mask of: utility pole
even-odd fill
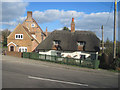
[[[104,53],[104,37],[103,28],[103,24],[101,28],[102,30],[102,53]]]
[[[116,21],[117,9],[117,0],[115,0],[114,13],[114,40],[113,44],[114,42],[113,47],[113,59],[117,58],[116,57]]]

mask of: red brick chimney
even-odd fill
[[[75,27],[74,18],[72,18],[71,27],[71,32],[75,32]]]
[[[27,11],[27,18],[32,18],[32,11]]]
[[[46,28],[46,38],[47,36],[47,26]]]

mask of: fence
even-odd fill
[[[86,67],[96,69],[99,67],[99,60],[85,60],[70,58],[64,57],[60,57],[48,55],[45,55],[33,52],[32,53],[28,52],[24,52],[23,54],[23,58],[28,58],[38,60],[46,61],[53,62],[57,63],[70,65],[74,65],[82,67]]]

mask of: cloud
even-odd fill
[[[23,2],[23,0],[0,0],[3,2]]]
[[[26,8],[28,5],[28,3],[18,2],[3,2],[2,5],[2,22],[8,22],[13,20],[21,16],[23,16],[26,10]]]
[[[114,14],[113,12],[109,13],[110,12],[103,12],[93,13],[87,14],[83,12],[72,11],[56,10],[47,10],[45,11],[37,11],[33,12],[33,16],[38,23],[40,24],[47,23],[51,23],[57,20],[59,20],[62,25],[65,26],[70,27],[71,19],[73,16],[75,19],[75,25],[76,29],[81,30],[89,30],[94,32],[98,35],[97,36],[101,38],[101,26],[104,25],[104,30],[105,38],[106,40],[108,36],[110,40],[113,40],[113,23],[114,17],[113,19]]]
[[[62,11],[59,10],[51,9],[49,10],[47,10],[43,12],[41,11],[37,11],[33,12],[33,16],[35,19],[35,21],[36,19],[38,23],[42,24],[43,23],[52,22],[56,20],[59,20],[64,23],[66,20],[68,23],[68,19],[69,20],[73,17],[71,16],[75,17],[79,17],[84,14],[83,13],[83,12],[69,11],[60,10]]]
[[[12,22],[4,22],[0,23],[0,25],[10,25],[13,26],[11,25],[15,26],[16,24],[16,22],[14,21],[10,21]]]
[[[17,23],[23,23],[23,21],[28,17],[26,16],[24,17],[19,17],[16,19]]]
[[[40,24],[44,23],[53,22],[56,20],[60,20],[60,23],[69,27],[71,22],[71,18],[73,17],[75,18],[76,28],[80,28],[87,29],[95,28],[102,25],[107,25],[105,26],[110,28],[113,27],[113,12],[111,13],[107,12],[103,12],[97,13],[86,14],[83,12],[72,11],[56,10],[47,10],[43,12],[39,11],[37,11],[33,12],[33,18]]]
[[[113,19],[114,14],[113,12],[109,13],[110,12],[103,12],[93,13],[87,14],[83,12],[79,12],[71,10],[66,11],[62,10],[52,9],[48,9],[50,10],[40,11],[34,11],[33,14],[33,18],[40,24],[53,23],[53,25],[56,20],[59,20],[60,24],[62,24],[64,26],[70,27],[71,22],[71,18],[74,17],[75,19],[75,25],[76,29],[83,30],[90,30],[96,33],[98,37],[101,37],[101,26],[104,25],[104,28],[105,40],[108,36],[110,40],[112,40],[113,32],[113,23],[114,17]],[[13,21],[12,20],[16,18],[16,22],[18,23],[22,23],[26,18],[26,16],[24,17],[22,17],[21,13],[20,15],[19,12],[15,14],[14,18],[10,16],[14,15],[14,11],[13,13],[11,13],[7,15],[5,15],[9,18],[5,18],[4,21],[7,21],[8,20],[10,25],[15,25]],[[24,6],[24,10],[21,12],[23,12],[22,14],[24,14],[25,10],[25,7],[28,5],[26,4],[24,5],[23,6]],[[7,24],[9,23],[5,23],[3,24]],[[17,9],[13,10],[16,11],[16,10]],[[19,5],[22,6],[21,4]],[[57,26],[56,29],[58,28]],[[22,9],[21,7],[20,9]],[[20,11],[19,9],[18,11]]]

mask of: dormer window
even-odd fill
[[[85,51],[85,46],[86,42],[84,41],[78,41],[77,43],[78,47],[78,50],[83,51]]]
[[[83,41],[78,41],[77,44],[79,46],[84,46],[85,44],[85,42]]]
[[[58,40],[54,40],[53,43],[55,45],[59,45],[60,43],[60,41]]]
[[[35,27],[35,24],[31,24],[31,27]]]

